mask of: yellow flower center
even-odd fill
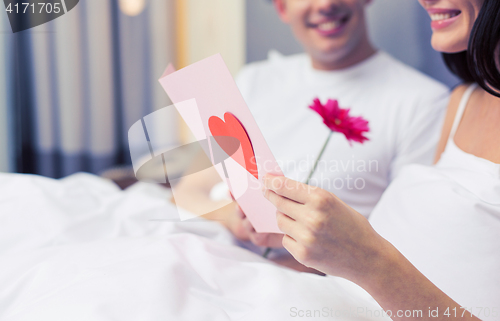
[[[339,125],[341,124],[341,120],[339,119],[335,119],[334,123],[338,126]]]

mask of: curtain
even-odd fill
[[[12,51],[7,49],[12,47],[12,40],[9,22],[6,14],[0,14],[0,171],[6,172],[11,171],[14,169],[12,154],[13,156],[12,143],[12,118],[10,107],[11,105],[12,95],[9,94],[13,85],[11,77],[12,73]]]
[[[14,34],[3,34],[4,41],[0,56],[12,69],[7,71],[13,84],[11,88],[0,83],[10,99],[7,103],[10,107],[15,150],[14,166],[17,172],[38,174],[58,178],[80,171],[95,173],[119,164],[130,164],[127,133],[132,124],[148,114],[169,104],[168,98],[157,81],[166,65],[174,59],[173,38],[173,0],[84,0],[64,15],[43,25]],[[165,140],[174,143],[178,140],[177,120],[172,116],[165,125]]]

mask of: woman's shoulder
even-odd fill
[[[453,88],[451,92],[451,98],[450,103],[450,105],[452,101],[451,100],[458,100],[457,102],[457,106],[460,101],[462,97],[465,92],[471,85],[470,83],[462,83]]]
[[[447,110],[445,121],[445,125],[449,125],[449,131],[451,131],[451,129],[459,105],[465,92],[470,85],[471,84],[461,84],[457,86],[451,91],[451,92],[449,104]]]
[[[461,84],[455,87],[451,92],[449,104],[447,110],[445,121],[445,126],[448,131],[448,135],[451,130],[457,111],[462,98],[466,91],[472,84],[466,83],[468,84]]]
[[[451,131],[460,102],[465,92],[470,85],[471,84],[460,84],[453,89],[451,93],[442,130],[440,141],[439,141],[435,159],[435,163],[439,160],[441,155],[444,151]]]

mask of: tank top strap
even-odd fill
[[[464,93],[459,104],[455,117],[454,121],[449,137],[449,139],[453,140],[456,132],[464,113],[465,109],[470,98],[475,89],[479,86],[478,85],[474,83],[469,86]]]

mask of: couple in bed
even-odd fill
[[[239,238],[262,246],[283,247],[300,263],[329,275],[340,276],[360,285],[386,310],[423,310],[423,316],[393,315],[393,319],[500,319],[500,125],[500,2],[496,0],[419,0],[432,18],[432,47],[444,54],[447,65],[464,82],[452,92],[439,140],[436,130],[441,126],[441,113],[446,90],[439,84],[398,63],[384,53],[376,52],[370,44],[364,20],[364,8],[370,0],[274,0],[280,16],[291,28],[305,47],[309,56],[271,57],[268,62],[251,66],[243,71],[239,81],[242,92],[278,159],[299,161],[307,157],[311,165],[328,131],[306,107],[314,97],[338,99],[341,105],[368,119],[371,125],[370,142],[352,148],[337,135],[337,140],[332,142],[323,159],[357,162],[375,160],[379,163],[376,170],[358,172],[355,166],[342,166],[343,170],[330,171],[328,166],[317,172],[321,182],[335,181],[345,183],[314,188],[300,184],[308,171],[286,161],[283,172],[291,178],[266,176],[264,194],[277,208],[278,225],[285,235],[257,234],[243,215],[234,207],[222,208],[216,216]],[[363,179],[363,189],[347,184],[350,180]],[[433,166],[424,166],[436,150]],[[185,181],[185,188],[196,186],[195,182]],[[280,88],[287,90],[279,97]],[[208,196],[201,201],[212,202]]]

